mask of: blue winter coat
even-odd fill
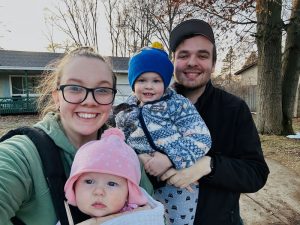
[[[116,126],[121,129],[125,134],[127,142],[138,154],[145,153],[151,153],[155,151],[161,152],[167,155],[172,162],[176,169],[186,168],[190,166],[196,161],[207,153],[211,146],[211,139],[209,131],[206,125],[194,106],[188,99],[178,94],[173,90],[168,88],[162,98],[156,101],[146,103],[141,107],[138,106],[138,101],[136,96],[130,96],[126,101],[130,106],[129,108],[120,112],[116,116]]]

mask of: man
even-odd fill
[[[201,225],[238,225],[242,224],[239,209],[239,203],[240,193],[246,193],[255,192],[262,188],[266,183],[269,172],[268,167],[264,159],[258,134],[249,109],[244,101],[235,96],[213,86],[211,82],[211,73],[214,72],[216,60],[216,49],[214,35],[212,29],[209,24],[201,20],[194,19],[183,22],[174,28],[170,36],[170,47],[174,54],[174,63],[175,87],[178,93],[180,93],[191,100],[206,123],[211,133],[212,141],[212,146],[208,154],[191,167],[189,168],[177,171],[173,169],[169,169],[161,178],[176,186],[185,187],[190,183],[197,181],[199,182],[199,195],[194,224]]]

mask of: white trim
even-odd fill
[[[53,70],[54,70],[54,68],[44,67],[24,67],[8,66],[0,66],[0,70],[19,70],[36,71]],[[126,74],[129,72],[126,70],[113,70],[114,73],[119,73]]]
[[[129,72],[126,70],[113,70],[114,73],[122,73],[125,74],[123,73],[127,74]]]
[[[9,82],[10,90],[9,88],[11,98],[12,96],[12,86],[11,75],[9,75]]]
[[[0,70],[20,70],[35,71],[42,71],[46,69],[47,68],[45,67],[24,67],[8,66],[0,66]],[[48,68],[47,69],[48,70],[52,70],[54,69]]]
[[[26,75],[9,75],[9,79],[10,91],[10,95],[11,97],[16,96],[20,96],[25,97],[28,95],[26,94],[13,94],[12,91],[12,79],[10,78],[15,77],[26,77]],[[29,96],[32,97],[38,96],[38,94],[34,93],[29,93]],[[27,77],[31,77],[36,78],[36,76],[31,75],[27,75]],[[24,92],[24,89],[23,90]]]

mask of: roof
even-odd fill
[[[40,52],[20,51],[4,50],[0,50],[0,73],[8,73],[13,71],[15,75],[16,71],[23,71],[25,70],[31,72],[31,73],[43,71],[48,64],[59,58],[63,56],[63,53]],[[119,73],[127,73],[128,69],[128,65],[129,57],[113,57],[107,56],[109,57],[105,57],[111,64],[114,72]]]
[[[245,71],[257,65],[257,62],[254,62],[246,66],[234,73],[234,75],[239,75]]]
[[[114,72],[121,73],[128,73],[128,67],[129,57],[115,57],[111,56],[109,57],[105,57],[107,61],[111,64],[112,67]]]

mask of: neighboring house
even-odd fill
[[[115,74],[116,74],[117,78],[117,90],[118,90],[115,101],[114,100],[114,105],[116,105],[125,101],[127,97],[131,94],[132,91],[128,81],[128,67],[129,57],[108,57],[107,60],[111,65]]]
[[[243,68],[235,73],[235,75],[239,75],[241,78],[241,83],[244,93],[241,97],[245,100],[249,107],[251,111],[256,111],[257,95],[257,76],[258,72],[257,63],[255,62]],[[294,115],[295,117],[300,116],[300,95],[299,97],[300,91],[300,78],[299,80],[298,87],[296,95],[296,99],[294,109]]]
[[[236,72],[235,75],[241,75],[241,85],[244,86],[256,86],[257,84],[257,74],[258,72],[257,63],[253,63],[249,65]]]
[[[27,113],[36,112],[35,99],[36,101],[36,88],[44,70],[45,70],[47,65],[63,56],[63,53],[37,52],[20,51],[0,50],[0,114],[23,113]],[[117,86],[118,92],[116,98],[116,103],[121,102],[130,94],[131,90],[127,80],[128,72],[128,57],[106,57],[107,61],[112,65],[112,68],[117,77]]]

